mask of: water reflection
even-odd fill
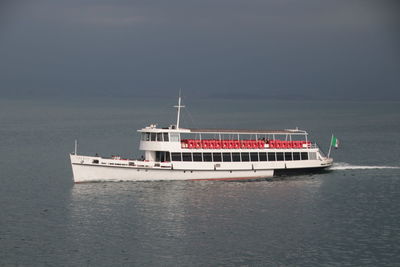
[[[207,261],[210,257],[219,257],[226,254],[228,263],[240,263],[243,257],[243,250],[248,251],[248,258],[254,253],[264,254],[266,246],[270,250],[278,250],[283,247],[276,233],[282,233],[289,228],[297,229],[304,224],[304,216],[313,201],[313,197],[320,186],[321,180],[308,177],[299,177],[270,181],[244,182],[144,182],[122,183],[96,183],[75,185],[71,190],[70,227],[69,241],[74,244],[76,255],[93,255],[86,258],[91,262],[83,262],[79,257],[73,258],[71,264],[117,264],[151,264],[164,262],[172,264],[194,264]],[[299,242],[303,239],[301,230],[291,238]],[[267,243],[264,240],[275,240]]]

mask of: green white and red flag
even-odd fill
[[[339,147],[339,141],[336,137],[332,135],[331,142],[331,146],[337,148]]]

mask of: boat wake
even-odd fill
[[[400,169],[400,167],[398,166],[374,166],[356,165],[352,165],[347,163],[339,162],[338,163],[334,163],[330,170],[357,170],[380,169]]]

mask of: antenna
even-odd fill
[[[183,108],[186,106],[182,105],[181,104],[181,88],[179,91],[178,105],[173,106],[176,108],[177,108],[177,118],[176,129],[179,129],[180,115],[181,108]]]

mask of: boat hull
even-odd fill
[[[85,156],[70,155],[74,181],[76,183],[103,181],[142,181],[183,180],[249,180],[274,177],[275,172],[302,170],[306,172],[310,169],[316,170],[326,168],[330,164],[312,163],[310,160],[307,165],[291,165],[284,162],[280,165],[275,164],[270,166],[266,165],[264,169],[259,166],[250,165],[246,168],[242,169],[235,169],[222,166],[220,168],[208,169],[197,169],[189,168],[185,169],[179,166],[173,167],[161,166],[157,167],[141,166],[136,163],[134,167],[127,164],[123,166],[117,162],[124,162],[121,160],[115,160],[112,166],[109,162],[105,165],[94,164],[92,162],[99,158],[101,164],[103,160],[102,158]]]
[[[290,176],[302,175],[313,174],[325,173],[329,172],[329,167],[315,167],[313,168],[307,168],[287,169],[278,169],[274,170],[274,175],[275,177]]]
[[[247,170],[239,171],[241,170],[234,170],[230,171],[226,170],[215,171],[199,170],[178,170],[164,169],[142,168],[134,168],[102,166],[85,165],[76,163],[77,164],[72,164],[74,179],[75,183],[83,182],[106,181],[150,181],[173,180],[231,180],[254,179],[273,177],[273,170],[255,170],[251,171]]]

